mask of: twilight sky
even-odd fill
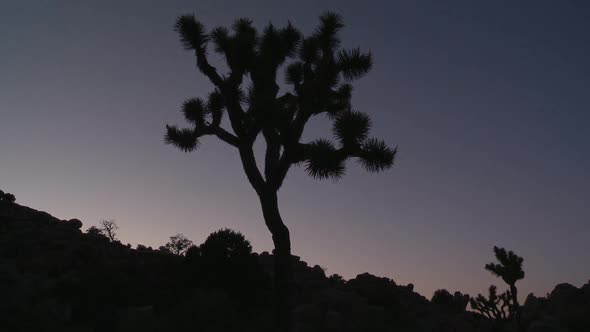
[[[526,276],[520,293],[543,295],[560,281],[579,286],[590,278],[590,37],[590,5],[583,0],[477,1],[202,1],[12,1],[0,2],[0,189],[16,194],[18,202],[64,219],[81,218],[85,229],[104,218],[118,220],[122,242],[158,246],[179,231],[200,244],[211,231],[227,226],[243,232],[257,251],[271,250],[271,238],[263,223],[257,199],[244,176],[235,150],[213,138],[205,138],[201,150],[188,155],[162,143],[165,123],[182,123],[179,106],[186,98],[206,95],[212,87],[195,68],[193,55],[183,50],[172,28],[177,15],[194,12],[207,26],[228,25],[237,17],[251,17],[259,27],[271,21],[281,26],[289,20],[308,34],[315,26],[319,14],[326,9],[341,13],[346,21],[343,46],[370,49],[375,57],[374,71],[357,83],[353,100],[356,109],[370,114],[374,124],[373,134],[401,148],[396,166],[386,173],[368,174],[350,162],[347,176],[337,183],[312,181],[300,167],[292,170],[280,193],[282,214],[291,231],[294,252],[310,263],[327,267],[327,272],[352,277],[365,271],[415,285],[417,290],[428,297],[438,288],[483,293],[491,283],[503,284],[482,269],[493,258],[492,245],[504,246],[524,256]],[[318,119],[306,133],[306,138],[329,137],[326,120]]]

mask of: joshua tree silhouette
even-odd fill
[[[494,246],[494,250],[495,256],[499,263],[500,264],[490,263],[485,265],[485,269],[489,271],[496,276],[502,278],[504,282],[508,285],[510,289],[509,294],[511,299],[510,312],[510,318],[518,317],[519,306],[520,307],[517,296],[517,291],[516,282],[524,278],[525,274],[522,268],[523,258],[518,256],[512,251],[506,251],[505,249]]]
[[[510,308],[510,291],[497,295],[497,288],[494,284],[489,287],[487,298],[480,294],[475,298],[470,299],[471,307],[482,315],[494,320],[499,323],[505,321],[507,318],[506,310]]]
[[[398,149],[391,149],[381,140],[368,137],[371,122],[366,114],[351,110],[352,82],[367,73],[372,68],[372,55],[358,49],[344,50],[340,48],[339,32],[344,26],[341,17],[332,13],[324,13],[320,18],[320,23],[314,33],[304,38],[300,32],[290,24],[283,28],[268,24],[260,34],[249,19],[237,19],[231,28],[217,27],[208,33],[203,25],[192,15],[179,16],[175,28],[185,49],[194,52],[198,69],[213,83],[214,89],[206,99],[192,98],[183,102],[182,111],[190,127],[166,126],[165,142],[187,152],[195,150],[199,145],[199,137],[212,134],[237,149],[247,178],[259,197],[265,222],[272,235],[275,261],[275,287],[277,298],[277,322],[282,330],[290,330],[290,315],[289,292],[292,272],[290,261],[291,251],[290,234],[280,215],[277,194],[291,166],[304,163],[309,176],[319,179],[343,177],[347,159],[356,158],[367,171],[376,172],[391,168]],[[333,121],[333,131],[338,143],[323,138],[308,142],[301,142],[304,129],[313,116],[324,114]],[[207,51],[209,42],[213,43],[213,49],[226,59],[228,74],[221,74],[208,62]],[[257,166],[253,149],[254,142],[260,134],[266,142],[264,169],[260,170]],[[277,72],[286,67],[286,92],[280,95],[277,80]],[[225,112],[232,130],[225,130],[221,125]],[[244,91],[245,81],[250,83]]]

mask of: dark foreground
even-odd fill
[[[40,212],[14,203],[0,201],[0,331],[273,331],[272,276],[272,255],[252,253],[250,245],[238,232],[221,231],[201,245],[193,247],[183,256],[164,250],[139,246],[135,249],[99,234],[81,232],[82,224],[79,220],[59,220],[44,212]],[[469,295],[439,291],[431,301],[413,291],[413,285],[397,285],[394,281],[365,273],[347,281],[335,275],[327,277],[320,266],[311,267],[293,256],[295,276],[294,294],[293,331],[517,331],[512,321],[490,319],[468,310]],[[528,296],[522,308],[521,330],[532,332],[571,331],[590,332],[590,282],[580,288],[567,284],[560,284],[545,298]]]

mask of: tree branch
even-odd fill
[[[197,59],[197,65],[201,72],[207,76],[212,83],[216,86],[221,89],[225,81],[219,75],[214,67],[210,65],[207,59],[206,52],[205,48],[200,48],[194,51]]]
[[[226,107],[232,129],[239,138],[243,138],[248,134],[244,127],[244,121],[245,114],[242,108],[240,101],[240,92],[238,86],[233,85],[229,84],[224,84],[223,88],[220,90],[226,103]]]
[[[311,115],[309,112],[304,112],[300,109],[295,118],[292,126],[283,139],[283,144],[284,150],[277,163],[276,169],[275,184],[277,191],[282,184],[292,164],[304,160],[300,158],[304,144],[299,143],[305,126]]]
[[[242,162],[243,167],[249,181],[257,193],[258,195],[262,195],[266,184],[257,166],[252,146],[253,145],[248,142],[239,145],[240,158]]]
[[[280,156],[280,147],[281,147],[279,134],[275,130],[271,128],[264,128],[262,132],[266,142],[265,167],[264,171],[266,180],[269,183],[274,184],[276,180],[274,175],[277,175],[277,168]]]
[[[220,127],[215,127],[213,132],[218,138],[227,143],[235,147],[238,147],[239,143],[239,139],[234,135],[230,133],[224,129]]]

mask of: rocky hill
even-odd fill
[[[141,246],[137,250],[98,234],[81,232],[82,222],[76,219],[60,220],[48,214],[7,201],[0,201],[0,331],[272,331],[272,284],[273,257],[270,253],[252,254],[250,244],[240,236],[226,237],[217,244],[192,247],[185,256],[174,255],[164,250],[155,250]],[[293,262],[295,274],[294,331],[515,331],[519,328],[512,322],[498,322],[466,309],[470,296],[459,293],[439,292],[436,298],[430,300],[415,292],[412,285],[398,285],[392,280],[365,273],[347,281],[336,275],[327,276],[319,266],[310,266],[294,255]],[[567,284],[558,285],[546,298],[528,297],[522,308],[521,331],[590,331],[590,282],[580,288]],[[243,241],[244,254],[231,256],[217,254],[230,244],[234,248],[236,244],[222,241]]]

